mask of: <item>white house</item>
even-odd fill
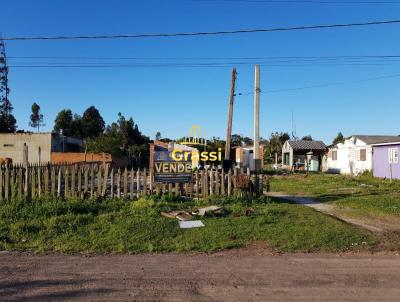
[[[399,136],[365,135],[354,135],[344,140],[344,143],[339,143],[330,147],[327,155],[325,164],[324,164],[326,172],[345,174],[350,174],[357,175],[367,171],[371,171],[373,166],[373,145],[376,144],[395,142],[399,141]]]
[[[255,171],[254,154],[254,147],[252,146],[241,146],[239,147],[235,147],[236,151],[236,166],[245,169],[250,168],[250,171]],[[259,153],[263,158],[264,152],[264,146],[262,143],[259,147]],[[261,169],[263,166],[263,161],[261,161]]]

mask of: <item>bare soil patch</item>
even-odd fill
[[[38,255],[11,253],[2,253],[0,257],[0,301],[6,302],[27,301],[397,301],[400,294],[400,257],[395,255],[348,254],[341,255],[329,254],[286,254],[279,256],[252,254],[247,250],[242,254],[236,249],[236,254],[231,251],[208,254],[150,254],[128,255],[98,255],[94,256],[74,255],[42,254]]]

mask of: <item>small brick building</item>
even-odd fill
[[[24,159],[24,150],[27,150],[27,156],[28,162],[34,163],[43,162],[51,162],[52,157],[52,153],[77,152],[81,151],[83,144],[83,140],[64,136],[54,133],[0,133],[0,158],[11,158],[14,163],[23,163]]]

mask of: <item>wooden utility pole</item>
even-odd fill
[[[258,172],[261,170],[261,162],[259,143],[260,139],[259,130],[259,122],[260,100],[260,66],[256,64],[255,69],[255,83],[254,90],[255,88],[254,95],[254,152],[254,163],[255,171]]]
[[[225,150],[225,162],[227,163],[230,159],[231,138],[232,127],[233,109],[234,100],[235,92],[235,87],[236,77],[237,75],[236,68],[233,68],[232,71],[231,86],[229,102],[228,119],[227,132]]]

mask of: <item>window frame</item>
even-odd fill
[[[338,158],[337,154],[338,156],[338,151],[336,150],[332,150],[331,155],[332,161],[337,161],[337,156]]]
[[[358,152],[358,161],[367,161],[367,149],[365,148],[361,149],[359,149]],[[363,152],[363,156],[362,158],[362,154]]]
[[[388,149],[388,160],[389,164],[398,164],[399,162],[399,148],[397,147],[393,147]]]

